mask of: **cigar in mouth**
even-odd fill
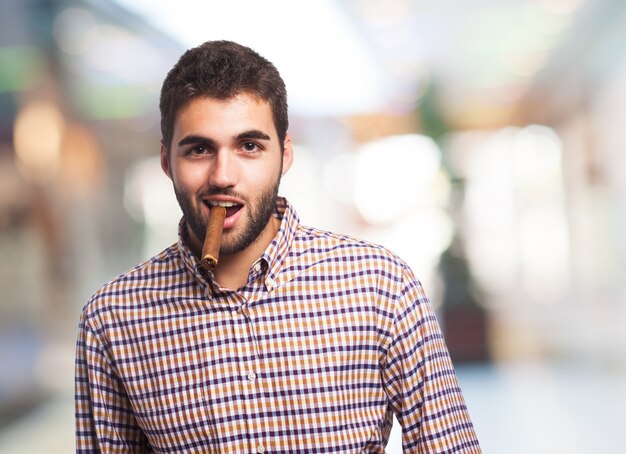
[[[210,210],[208,224],[202,250],[201,266],[208,271],[212,271],[218,263],[221,240],[226,212],[225,206],[212,206]]]

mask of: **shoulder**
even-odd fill
[[[318,265],[325,264],[337,264],[353,270],[370,271],[394,281],[400,282],[407,273],[411,273],[409,268],[405,261],[396,254],[384,246],[348,235],[301,225],[298,230],[290,255],[298,261],[313,262]]]
[[[96,291],[84,306],[82,315],[85,320],[100,316],[106,312],[111,311],[124,305],[133,305],[140,304],[144,294],[157,290],[161,287],[171,285],[172,279],[176,279],[178,275],[184,272],[177,244],[174,244],[151,258],[109,281]]]
[[[406,264],[399,256],[382,245],[371,242],[348,235],[302,225],[300,225],[295,240],[301,246],[308,252],[327,252],[340,251],[346,253],[387,261],[395,266],[406,267]]]
[[[371,306],[375,312],[381,316],[381,321],[384,331],[390,331],[393,320],[414,306],[429,304],[421,284],[405,261],[395,253],[382,245],[347,235],[305,226],[300,226],[293,242],[284,271],[284,280],[303,284],[309,293],[340,295],[349,295],[350,304],[360,303]]]

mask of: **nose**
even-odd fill
[[[230,150],[224,148],[219,150],[216,154],[210,170],[209,181],[210,185],[214,187],[223,188],[233,187],[237,181],[237,175],[236,160],[229,151]]]

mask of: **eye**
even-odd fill
[[[247,142],[243,142],[242,147],[242,149],[246,152],[254,152],[260,150],[260,148],[258,144],[254,142],[249,141]]]
[[[187,152],[191,155],[202,155],[208,153],[209,151],[207,147],[203,145],[196,145]]]

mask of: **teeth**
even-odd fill
[[[226,208],[229,207],[235,206],[236,204],[232,202],[224,201],[211,201],[210,200],[209,205],[214,206],[221,206]]]

